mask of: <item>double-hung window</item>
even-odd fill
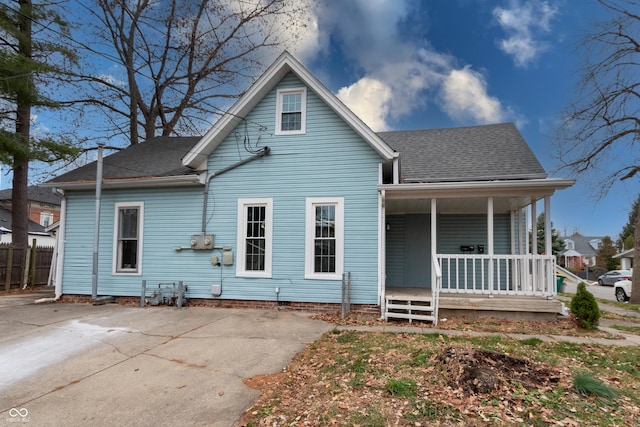
[[[306,88],[298,88],[296,89],[281,89],[277,91],[276,135],[303,134],[306,132]]]
[[[253,199],[238,199],[238,245],[238,261],[236,265],[236,275],[244,277],[271,277],[272,243],[272,218],[273,204],[271,198],[257,198]]]
[[[343,271],[344,236],[344,198],[307,198],[306,205],[305,273],[305,278],[312,279],[322,279],[337,280],[341,279]]]
[[[53,217],[54,219],[53,213],[49,212],[41,212],[40,215],[40,225],[41,225],[46,228],[50,226],[53,222]]]
[[[143,215],[144,202],[134,202],[132,203],[115,203],[115,210],[114,227],[113,274],[141,274]]]

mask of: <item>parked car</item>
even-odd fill
[[[617,281],[624,280],[630,280],[632,275],[631,270],[611,270],[600,276],[599,275],[598,281],[599,285],[608,285],[613,286]]]
[[[614,290],[617,301],[622,302],[628,301],[630,299],[631,293],[632,284],[631,280],[622,280],[614,283]]]

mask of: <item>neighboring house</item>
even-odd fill
[[[559,256],[564,264],[565,268],[570,268],[574,270],[582,270],[586,267],[592,267],[596,265],[596,257],[598,250],[602,244],[602,237],[596,236],[584,236],[576,233],[570,236],[562,237],[565,243],[565,251],[561,252]]]
[[[139,296],[143,279],[150,287],[162,282],[185,282],[189,298],[214,300],[220,306],[274,307],[279,304],[302,309],[340,309],[344,274],[351,278],[350,307],[379,312],[385,316],[437,321],[436,307],[451,309],[558,312],[562,304],[548,299],[555,294],[555,257],[535,254],[536,243],[528,244],[528,229],[536,226],[535,202],[542,199],[548,213],[553,192],[571,185],[575,181],[549,178],[513,124],[502,124],[451,129],[374,133],[292,56],[284,52],[202,138],[158,137],[104,158],[100,205],[98,291],[92,294],[92,254],[96,196],[96,162],[53,179],[44,185],[63,190],[58,277],[64,295]],[[551,253],[550,223],[546,225],[547,253]]]
[[[47,188],[38,186],[30,186],[27,191],[29,219],[34,222],[46,228],[47,227],[60,219],[61,196],[53,192],[51,188]],[[0,190],[0,206],[10,211],[12,210],[12,189]]]
[[[625,270],[630,270],[633,266],[634,248],[630,248],[632,249],[625,250],[613,256],[614,259],[620,259],[620,269]]]
[[[47,232],[44,227],[30,220],[28,221],[28,234],[29,244],[30,246],[35,238],[37,247],[53,247],[55,240],[51,233]],[[0,207],[0,243],[8,244],[12,242],[12,216],[11,212],[4,208]]]

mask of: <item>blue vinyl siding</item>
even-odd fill
[[[415,255],[416,250],[407,244],[407,236],[415,236],[417,232],[415,217],[411,222],[411,218],[418,215],[388,215],[385,220],[389,226],[386,236],[386,287],[416,286],[414,277],[418,274],[412,270],[406,261]],[[484,245],[486,254],[488,250],[487,223],[487,215],[479,214],[449,215],[437,215],[437,254],[461,254],[460,245],[474,245],[476,255],[478,245]],[[495,214],[494,219],[494,254],[510,254],[510,235],[510,214]],[[421,253],[425,263],[430,263],[429,234],[424,232],[424,226],[420,226],[427,249]],[[429,213],[423,221],[430,223]],[[428,273],[420,272],[420,277]],[[427,282],[431,282],[428,276]]]
[[[474,245],[474,254],[478,253],[478,245],[484,245],[486,255],[488,251],[487,216],[483,214],[475,215],[444,215],[438,217],[438,253],[445,254],[461,254],[460,245]],[[493,219],[494,225],[494,254],[511,254],[511,220],[509,214],[495,214]],[[482,270],[478,267],[475,272],[475,277],[469,261],[466,269],[463,263],[458,264],[458,274],[459,280],[464,281],[465,271],[467,283],[475,283],[479,287],[481,283]],[[448,286],[445,272],[451,271],[452,277],[456,277],[454,266],[443,265],[443,288]],[[507,281],[505,268],[501,268],[497,273],[501,278],[495,277],[499,282],[505,284]],[[484,268],[485,282],[487,279],[488,261],[484,260]],[[456,288],[456,283],[450,283],[451,287]]]
[[[222,283],[221,299],[276,300],[275,287],[280,288],[279,301],[341,302],[341,280],[304,280],[305,244],[305,203],[307,197],[343,197],[345,222],[344,255],[344,271],[352,274],[352,303],[376,304],[378,274],[378,165],[383,159],[312,92],[308,89],[306,135],[275,135],[276,89],[303,86],[290,74],[261,101],[245,119],[208,158],[208,172],[213,173],[251,155],[250,150],[270,146],[271,154],[215,177],[211,181],[207,214],[207,233],[215,234],[215,246],[230,246],[237,255],[237,211],[239,198],[273,198],[273,258],[271,279],[236,277],[236,265],[219,267],[211,265],[211,256],[223,254],[219,251],[175,251],[173,246],[189,246],[191,234],[200,234],[203,196],[203,187],[125,190],[103,190],[100,240],[99,295],[139,295],[142,279],[151,287],[160,282],[185,281],[189,298],[212,298],[210,286]],[[93,192],[68,191],[65,255],[63,273],[63,293],[68,294],[90,294],[95,197]],[[112,275],[114,203],[123,201],[144,202],[144,217],[142,275]]]
[[[245,149],[245,144],[256,150],[267,145],[272,149],[269,156],[242,166],[213,179],[211,183],[208,232],[216,234],[217,244],[233,246],[236,253],[236,230],[237,200],[241,198],[273,198],[273,262],[271,279],[236,278],[235,266],[222,269],[222,298],[272,300],[276,298],[275,288],[280,287],[279,300],[286,301],[341,302],[341,282],[337,280],[304,280],[305,230],[305,205],[307,197],[344,197],[345,234],[344,245],[344,272],[352,273],[352,303],[377,303],[378,217],[377,197],[378,165],[382,160],[368,144],[364,141],[311,91],[307,91],[307,114],[306,133],[302,135],[275,135],[276,89],[303,87],[302,83],[293,76],[289,75],[255,107],[244,123],[240,124],[210,156],[208,166],[211,173],[250,155]]]

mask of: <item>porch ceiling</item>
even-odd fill
[[[448,214],[463,213],[487,213],[487,198],[461,198],[459,199],[438,199],[436,209],[438,213]],[[385,205],[387,214],[398,214],[427,213],[431,213],[431,199],[392,199],[386,199]],[[527,206],[531,203],[531,198],[525,197],[515,197],[511,198],[494,198],[494,213],[507,212],[523,208]]]

